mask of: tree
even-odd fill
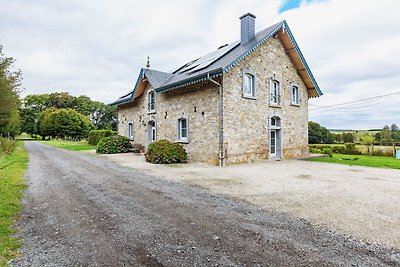
[[[382,130],[381,129],[380,136],[381,144],[384,145],[390,145],[393,141],[392,136],[392,132],[389,127],[388,125],[385,125]]]
[[[309,139],[309,143],[312,144],[318,144],[322,143],[329,144],[334,142],[334,137],[332,133],[324,127],[315,122],[310,121],[308,124],[308,128],[309,134],[308,132]]]
[[[334,136],[335,142],[340,143],[344,142],[343,141],[342,136],[339,132],[338,134],[334,134]]]
[[[3,54],[2,50],[2,46],[0,44],[0,136],[16,136],[19,132],[20,122],[19,109],[20,103],[19,94],[21,90],[21,84],[22,76],[21,71],[12,71],[11,69],[13,64],[15,60],[11,57],[7,57]]]
[[[367,146],[368,154],[371,156],[373,153],[373,147],[375,140],[376,139],[372,136],[368,134],[365,134],[360,137],[360,144]]]
[[[342,135],[342,139],[344,143],[353,143],[354,141],[354,134],[350,132],[343,132]]]
[[[396,124],[392,124],[391,127],[391,131],[394,132],[399,130],[398,126]]]
[[[89,133],[94,127],[88,118],[74,110],[70,109],[48,109],[40,114],[40,132],[42,136],[49,136],[54,138],[57,137],[63,139],[68,138],[66,139],[80,140],[87,137]]]
[[[30,95],[24,98],[21,111],[24,131],[32,135],[41,133],[36,130],[41,127],[38,123],[40,113],[49,108],[62,109],[72,109],[85,116],[90,119],[97,129],[106,129],[116,130],[117,120],[116,107],[111,107],[101,102],[96,101],[92,101],[89,97],[85,96],[74,97],[65,92],[59,93]]]

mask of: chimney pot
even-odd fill
[[[250,13],[247,13],[240,17],[241,23],[241,45],[245,45],[255,37],[255,20],[256,16]]]

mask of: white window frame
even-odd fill
[[[300,105],[300,101],[299,96],[300,98],[299,91],[299,86],[296,84],[291,84],[291,105],[298,106]]]
[[[133,122],[128,122],[127,135],[128,139],[133,140],[134,140],[134,127]]]
[[[154,90],[150,90],[147,95],[148,112],[149,113],[155,113],[156,111],[156,94]],[[152,102],[152,97],[155,100],[153,101]]]
[[[252,99],[256,99],[256,73],[250,68],[246,68],[243,70],[243,74],[242,91],[242,96],[245,98]],[[246,77],[252,78],[251,79],[251,84],[250,95],[247,91],[249,90],[246,90],[247,85],[246,81]]]
[[[177,142],[184,143],[189,143],[189,121],[188,116],[184,115],[177,118],[176,122],[177,136],[176,134],[177,140]],[[182,121],[186,121],[186,137],[183,137],[182,134]]]
[[[270,80],[270,105],[275,106],[280,106],[282,101],[282,96],[281,83],[279,80],[272,78]],[[277,90],[277,92],[273,92],[275,91],[276,88]],[[276,85],[278,86],[275,86]]]

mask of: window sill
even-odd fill
[[[157,112],[154,110],[152,111],[148,111],[147,114],[155,114]]]
[[[275,108],[282,108],[282,105],[280,104],[270,103],[269,106]]]
[[[189,142],[189,140],[187,140],[177,139],[176,142],[179,143],[188,144]]]
[[[292,106],[300,107],[300,104],[298,103],[291,103],[291,107]]]
[[[246,99],[257,100],[257,98],[253,96],[251,96],[243,95],[242,97]]]

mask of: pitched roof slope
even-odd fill
[[[136,96],[137,89],[142,79],[146,77],[156,92],[160,92],[167,91],[183,87],[220,76],[231,69],[253,51],[273,36],[279,32],[278,36],[282,39],[282,42],[288,54],[304,82],[309,92],[309,97],[319,97],[322,93],[289,28],[286,21],[282,21],[257,33],[251,41],[244,45],[240,45],[239,41],[221,47],[217,50],[195,60],[189,62],[169,73],[148,69],[142,69],[134,89],[120,98],[112,104],[121,104],[133,101]]]

